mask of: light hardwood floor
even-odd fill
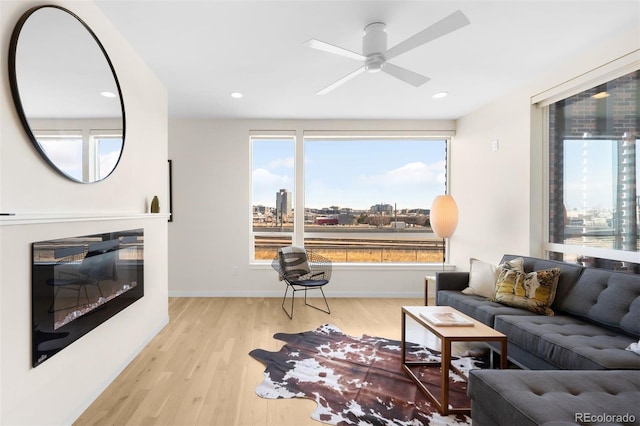
[[[328,315],[304,305],[302,298],[296,301],[293,321],[289,319],[281,309],[281,298],[171,298],[169,302],[170,322],[80,417],[74,425],[287,425],[319,425],[309,417],[316,404],[308,400],[269,400],[258,397],[253,390],[263,379],[264,365],[247,355],[255,347],[277,352],[285,343],[272,338],[276,332],[294,333],[311,330],[325,323],[334,324],[348,335],[357,336],[365,334],[400,340],[401,305],[424,305],[424,299],[328,299],[332,313]]]

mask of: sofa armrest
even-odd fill
[[[441,290],[446,290],[461,291],[467,287],[469,282],[469,272],[461,272],[457,271],[455,272],[437,272],[436,275],[435,291],[436,301],[436,306],[438,303],[438,292]]]
[[[461,291],[467,287],[469,282],[469,272],[462,272],[459,271],[455,272],[436,272],[436,292],[440,290],[456,290]]]

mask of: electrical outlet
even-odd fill
[[[237,266],[233,266],[232,271],[233,275],[236,276],[238,275],[238,268]]]
[[[498,141],[497,139],[492,141],[492,150],[494,151],[498,151],[499,149],[499,139]]]

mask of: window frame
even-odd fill
[[[59,139],[72,138],[80,143],[80,152],[81,168],[79,169],[80,175],[77,177],[67,172],[67,169],[63,169],[58,165],[52,164],[55,168],[70,178],[81,183],[96,182],[104,179],[114,171],[122,155],[124,148],[124,135],[121,130],[111,129],[86,129],[81,128],[59,129],[34,129],[33,134],[39,141],[46,140],[46,141]],[[119,139],[121,146],[119,156],[113,168],[104,177],[100,177],[100,160],[99,143],[100,139]]]
[[[551,184],[550,177],[550,105],[578,94],[597,86],[611,81],[635,71],[640,71],[640,61],[626,55],[591,71],[582,74],[574,79],[565,82],[553,88],[532,97],[531,99],[532,107],[538,109],[541,116],[541,135],[543,151],[543,203],[542,226],[543,234],[542,249],[546,257],[550,258],[554,253],[560,253],[563,257],[580,256],[586,256],[614,261],[638,263],[638,251],[628,251],[598,247],[586,246],[551,242],[550,213],[550,188]]]
[[[296,131],[288,130],[278,131],[268,130],[266,131],[250,131],[249,134],[250,159],[249,164],[249,179],[250,183],[249,200],[249,232],[250,238],[249,257],[250,263],[266,264],[269,261],[255,260],[255,236],[262,237],[273,236],[275,232],[266,232],[254,231],[253,226],[253,165],[254,161],[253,154],[253,145],[255,139],[265,140],[272,139],[280,139],[293,138],[294,148],[293,152],[294,158],[294,188],[293,186],[294,212],[297,208],[296,202],[298,198],[297,191],[297,180],[295,175],[297,168],[296,150],[297,140]],[[284,231],[276,233],[277,237],[290,237],[293,245],[295,241],[294,234],[296,227],[295,223],[298,215],[294,214],[294,232],[288,232]]]
[[[273,236],[274,232],[254,232],[253,227],[253,139],[270,138],[294,137],[294,163],[293,208],[295,212],[305,212],[305,179],[304,160],[305,138],[338,138],[389,139],[413,139],[436,140],[445,142],[445,193],[449,192],[451,168],[450,163],[452,137],[456,133],[452,130],[444,130],[440,131],[426,130],[413,131],[405,130],[373,130],[361,131],[323,130],[319,131],[297,128],[296,130],[274,131],[250,131],[249,137],[250,143],[250,164],[249,169],[251,186],[249,215],[250,239],[249,260],[250,264],[259,265],[269,264],[270,260],[260,260],[255,258],[255,236]],[[277,236],[291,236],[291,244],[303,246],[306,238],[322,237],[327,238],[353,237],[353,235],[339,232],[305,232],[304,225],[305,214],[294,214],[293,232],[278,232]],[[341,263],[335,262],[341,265],[356,268],[364,266],[368,268],[412,268],[424,270],[425,266],[433,265],[443,268],[443,262],[415,262],[409,263],[387,262],[376,262],[368,263],[360,262]],[[440,239],[432,232],[417,232],[413,233],[393,233],[393,239],[407,241],[416,241],[428,239]],[[381,233],[358,233],[359,238],[369,238],[380,237]],[[449,240],[445,244],[445,257],[449,259]],[[390,234],[383,234],[387,240]],[[425,208],[431,208],[429,203]]]
[[[88,168],[87,172],[91,180],[102,180],[109,176],[115,170],[124,150],[124,136],[122,130],[108,129],[90,129],[88,137],[87,148],[85,155],[87,159],[86,163],[83,161],[84,167]],[[99,147],[101,140],[119,140],[121,145],[118,158],[114,166],[109,172],[102,176],[100,152],[100,147]]]

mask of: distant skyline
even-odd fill
[[[318,209],[333,206],[365,211],[375,204],[397,205],[397,209],[429,209],[434,196],[445,193],[445,141],[403,140],[368,140],[307,140],[305,144],[305,174],[306,200],[305,207]],[[615,203],[614,149],[611,141],[595,140],[588,141],[585,149],[584,140],[567,140],[565,144],[564,166],[565,204],[568,211],[584,209],[613,210]],[[282,140],[257,141],[253,148],[253,205],[275,206],[275,193],[283,187],[297,195],[294,186],[294,140]],[[640,149],[636,154],[636,179],[640,184]]]
[[[365,210],[377,204],[397,205],[397,209],[429,209],[433,198],[445,191],[445,141],[405,139],[395,140],[350,140],[306,140],[305,145],[305,207],[318,209],[333,206]],[[253,205],[275,206],[276,191],[282,188],[294,192],[294,144],[292,140],[260,140],[253,143]]]

